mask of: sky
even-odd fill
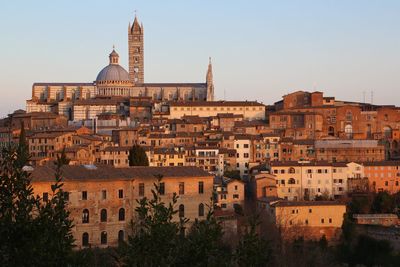
[[[230,100],[257,100],[268,105],[280,100],[283,95],[297,90],[318,91],[341,100],[362,101],[371,102],[371,92],[373,92],[373,103],[399,105],[400,89],[400,1],[396,0],[301,0],[260,1],[210,0],[144,0],[140,1],[66,0],[43,0],[39,1],[3,0],[0,9],[0,118],[19,108],[24,109],[26,100],[31,98],[31,91],[33,82],[92,82],[102,68],[108,64],[108,56],[114,44],[120,56],[120,64],[127,69],[127,35],[128,23],[133,21],[135,12],[144,26],[145,82],[205,82],[208,57],[212,57],[216,98]]]

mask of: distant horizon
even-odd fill
[[[369,102],[373,91],[373,104],[388,105],[399,105],[400,91],[400,38],[398,34],[400,22],[400,1],[365,2],[360,0],[352,1],[319,1],[307,0],[299,2],[287,1],[255,1],[250,4],[237,1],[204,1],[200,2],[156,1],[119,1],[115,3],[104,1],[89,1],[82,3],[72,3],[68,1],[53,2],[48,0],[36,3],[27,1],[22,5],[15,2],[5,2],[0,12],[0,26],[4,40],[0,44],[2,82],[0,118],[18,109],[25,109],[25,101],[31,98],[32,83],[60,83],[64,82],[81,83],[93,82],[101,69],[108,64],[108,56],[114,45],[120,56],[121,66],[128,70],[127,33],[128,24],[133,22],[136,8],[139,21],[144,24],[145,82],[205,82],[208,58],[212,58],[215,86],[216,100],[254,100],[270,105],[280,100],[283,95],[297,91],[318,91],[342,101]]]

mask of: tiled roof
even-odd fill
[[[363,162],[362,164],[366,166],[400,166],[400,161],[375,161],[371,162]]]
[[[270,205],[277,207],[286,207],[305,206],[345,206],[346,204],[338,202],[339,201],[278,201],[275,203]]]
[[[334,149],[347,148],[355,148],[353,147],[360,148],[374,148],[379,146],[378,141],[376,140],[342,140],[338,139],[340,140],[316,140],[315,143],[315,148],[330,148]]]
[[[93,166],[95,165],[75,165],[62,166],[62,176],[65,181],[87,181],[94,180],[92,181],[105,180],[130,180],[138,178],[153,178],[157,175],[162,175],[166,178],[171,177],[210,177],[209,173],[197,167],[139,167],[115,168],[111,166],[101,165]],[[35,182],[45,181],[46,182],[54,182],[55,180],[54,176],[55,170],[53,165],[47,165],[35,167],[32,172],[32,180]]]

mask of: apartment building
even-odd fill
[[[167,203],[172,199],[173,193],[177,193],[179,197],[175,208],[178,212],[174,219],[178,221],[179,217],[186,217],[192,222],[196,219],[204,219],[207,213],[207,207],[213,192],[213,176],[198,168],[192,167],[145,167],[117,168],[106,166],[84,165],[86,166],[63,166],[63,190],[68,193],[68,209],[74,224],[72,231],[77,248],[117,246],[119,240],[126,240],[129,233],[131,220],[135,219],[134,209],[137,205],[136,199],[140,199],[144,197],[152,198],[153,183],[157,182],[157,175],[163,175],[160,185],[160,192],[162,200]],[[39,195],[44,199],[51,199],[51,186],[54,182],[54,165],[34,167],[32,174],[32,184],[35,195]]]
[[[392,194],[396,193],[400,191],[400,161],[377,161],[375,162],[367,162],[363,163],[365,172],[365,176],[368,177],[369,184],[371,190],[377,192],[382,191],[386,191]]]

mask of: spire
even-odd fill
[[[211,57],[209,57],[209,61],[207,73],[206,79],[207,83],[212,83],[213,81],[212,65]]]
[[[133,32],[141,32],[142,28],[140,24],[139,23],[137,16],[137,10],[135,10],[135,16],[133,24],[131,30]]]
[[[206,77],[207,95],[207,101],[214,101],[214,90],[213,79],[212,66],[211,57],[209,57],[209,61],[207,73]]]
[[[117,52],[115,50],[115,45],[113,45],[113,49],[111,53],[109,55],[109,64],[111,64],[118,65],[119,63],[119,56]]]

